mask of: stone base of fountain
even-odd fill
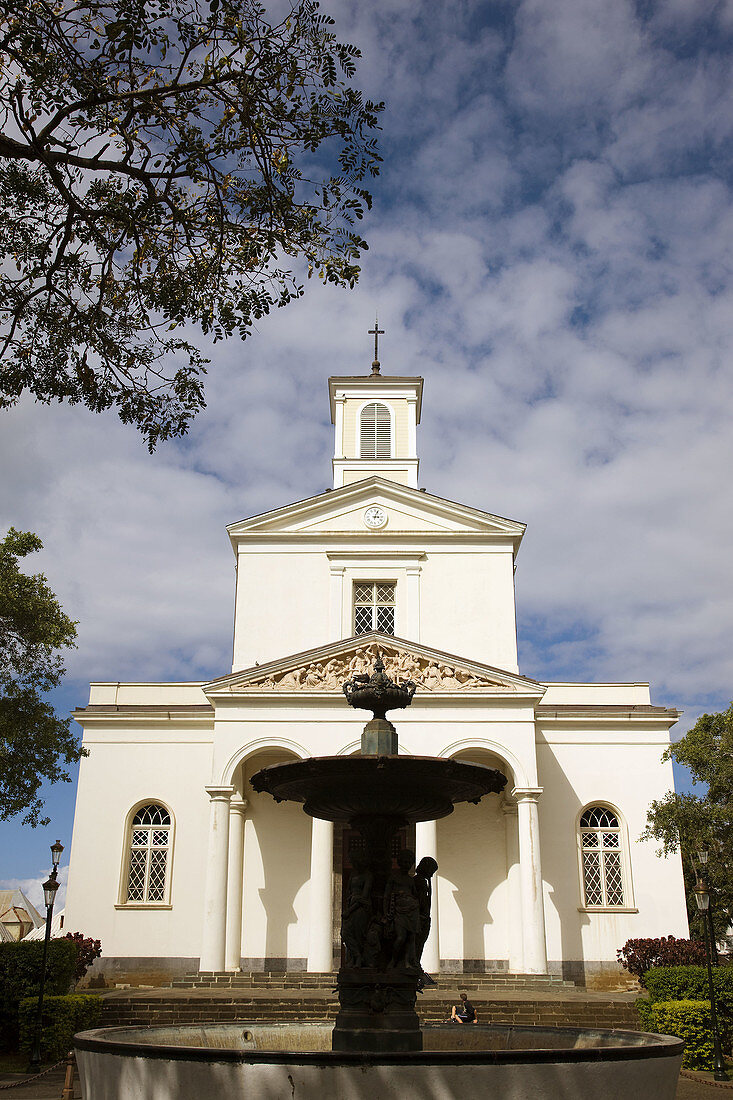
[[[375,968],[342,967],[337,978],[340,1006],[332,1036],[333,1050],[374,1052],[397,1051],[421,1051],[423,1047],[419,1018],[415,1010],[415,1005],[419,976],[402,970],[381,971]]]
[[[439,1025],[425,1027],[423,1051],[373,1053],[331,1050],[332,1027],[327,1024],[240,1024],[110,1028],[81,1033],[74,1040],[84,1100],[197,1100],[220,1096],[232,1100],[328,1100],[399,1100],[422,1097],[458,1100],[476,1096],[491,1100],[590,1100],[674,1100],[684,1044],[676,1038],[617,1030]]]

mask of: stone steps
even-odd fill
[[[267,989],[275,993],[279,990],[334,990],[337,974],[283,973],[266,972],[234,973],[201,972],[186,975],[173,981],[170,987],[176,989],[230,989],[234,990]],[[542,990],[560,991],[577,989],[576,984],[553,975],[524,975],[508,973],[498,974],[443,974],[437,980],[439,989],[460,989],[467,992],[489,992],[493,990],[523,991]]]
[[[210,997],[198,991],[187,997],[183,991],[166,996],[164,991],[158,991],[153,995],[136,994],[132,996],[119,993],[103,996],[101,1026],[136,1026],[193,1024],[205,1022],[238,1023],[314,1022],[334,1019],[338,1008],[335,997],[278,997],[274,990],[271,997],[245,997],[238,991],[218,991]],[[472,999],[477,1011],[480,1023],[526,1025],[619,1028],[638,1028],[638,1020],[633,1002],[620,1000],[566,1000],[561,997],[535,1001],[525,995],[519,999],[506,998],[499,1000],[474,995]],[[450,1009],[450,993],[438,997],[418,997],[417,1010],[423,1024],[445,1021]]]

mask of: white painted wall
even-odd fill
[[[505,825],[498,795],[486,797],[478,806],[466,804],[458,806],[450,816],[438,822],[438,895],[441,956],[443,960],[482,959],[507,960],[509,939],[507,895]]]
[[[249,783],[250,777],[263,766],[294,758],[281,754],[257,754],[247,760],[243,769],[242,793],[247,800],[245,832],[242,955],[245,959],[266,959],[271,958],[305,960],[308,954],[308,887],[310,864],[311,822],[299,804],[289,803],[276,804],[269,795],[255,793]]]
[[[282,543],[240,548],[237,584],[233,670],[240,670],[347,637],[353,633],[353,584],[360,579],[387,580],[396,582],[395,634],[451,653],[512,672],[518,672],[513,577],[512,545],[468,544],[453,552],[424,533],[419,541],[408,543],[384,538],[345,542],[325,537],[321,541]],[[332,564],[343,565],[339,611],[333,612]],[[407,569],[418,566],[419,578],[415,588],[418,610],[409,607]]]
[[[447,548],[439,549],[426,543],[426,559],[421,574],[420,641],[424,644],[481,662],[512,672],[518,671],[513,576],[513,558],[511,547],[463,548],[453,551]]]
[[[269,661],[332,641],[329,620],[329,594],[330,568],[324,547],[303,549],[296,554],[291,547],[274,547],[238,554],[233,669],[238,670]]]
[[[537,746],[539,783],[545,788],[539,806],[542,841],[542,864],[545,883],[548,959],[615,960],[617,951],[629,938],[667,935],[688,936],[688,927],[680,857],[658,858],[655,844],[639,841],[650,802],[674,787],[671,765],[659,762],[668,739],[662,729],[637,732],[614,728],[605,733],[589,730],[546,731]],[[639,912],[621,913],[583,912],[577,844],[577,820],[582,809],[593,803],[605,803],[619,810],[626,828],[628,866],[633,897],[628,899]]]
[[[163,736],[150,730],[114,728],[102,733],[96,731],[83,741],[90,755],[81,760],[66,905],[66,928],[100,939],[104,955],[144,957],[199,956],[202,910],[201,894],[205,868],[208,822],[208,801],[201,778],[208,774],[211,756],[211,735],[168,729]],[[170,908],[119,908],[125,853],[125,823],[131,807],[143,800],[161,801],[171,810],[175,824],[171,869]]]

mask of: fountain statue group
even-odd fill
[[[365,856],[358,851],[352,855],[352,871],[342,918],[341,937],[345,950],[346,966],[409,970],[423,977],[420,958],[431,928],[432,877],[437,870],[437,862],[431,857],[424,857],[417,865],[414,876],[410,873],[415,863],[415,853],[405,847],[396,856],[397,867],[387,878],[381,898],[375,888],[375,876]]]

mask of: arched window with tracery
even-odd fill
[[[372,402],[362,408],[360,420],[360,458],[387,459],[392,458],[392,426],[390,409],[382,403]]]
[[[163,903],[167,902],[172,825],[171,816],[165,805],[151,802],[141,806],[135,811],[130,825],[125,897],[125,901],[139,903]]]
[[[582,813],[579,823],[579,834],[584,902],[585,907],[615,908],[627,906],[624,860],[624,841],[622,824],[616,811],[602,805],[590,806]]]

